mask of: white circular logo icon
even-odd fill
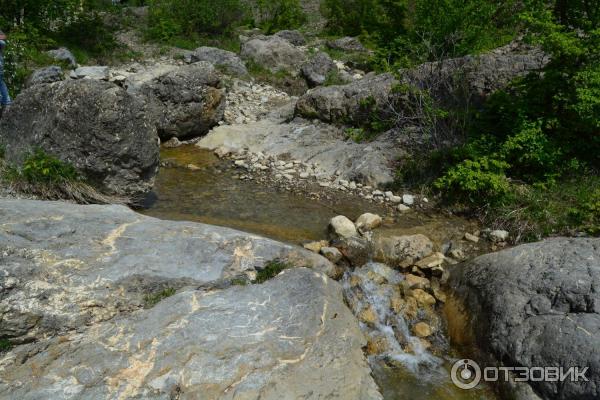
[[[458,387],[466,390],[475,388],[479,383],[481,379],[481,370],[479,366],[475,361],[468,359],[461,359],[454,363],[451,370],[451,378],[453,383]]]

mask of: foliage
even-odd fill
[[[75,181],[80,179],[79,175],[73,166],[63,162],[52,156],[46,154],[43,150],[37,149],[24,160],[22,167],[18,170],[12,170],[13,179],[22,179],[32,184],[41,183],[58,183],[68,181]]]
[[[270,34],[285,29],[295,29],[299,28],[306,22],[307,18],[301,7],[299,0],[258,0],[257,2],[259,27],[268,34]]]
[[[243,24],[248,19],[248,10],[240,0],[222,0],[218,1],[208,0],[151,0],[149,6],[149,26],[148,33],[152,39],[168,40],[178,36],[192,36],[200,34],[227,34],[236,26]]]
[[[169,287],[164,289],[157,293],[149,294],[145,295],[144,298],[145,307],[150,308],[154,306],[164,299],[173,296],[176,292],[176,288]]]
[[[251,283],[259,284],[263,283],[269,280],[278,275],[282,271],[291,267],[290,265],[278,259],[273,259],[275,260],[268,261],[261,269],[257,269],[257,274],[256,279]]]
[[[13,347],[12,343],[7,339],[0,339],[0,353],[8,351]]]

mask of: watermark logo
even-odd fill
[[[567,368],[559,367],[486,367],[482,370],[478,364],[474,361],[469,359],[461,359],[454,363],[451,370],[451,378],[453,383],[458,387],[466,390],[475,388],[482,380],[486,382],[495,382],[502,381],[507,382],[512,379],[516,382],[561,382],[568,381],[573,382],[588,381],[586,374],[589,367],[571,367]]]

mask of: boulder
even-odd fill
[[[71,72],[71,77],[75,79],[85,79],[102,80],[109,81],[109,67],[105,66],[88,66],[84,67],[80,67]]]
[[[42,84],[51,83],[61,81],[65,79],[64,74],[60,66],[51,66],[35,70],[28,79],[26,83],[26,87],[30,87],[35,85]]]
[[[238,76],[245,76],[249,74],[246,67],[238,55],[232,52],[216,48],[203,46],[185,54],[183,59],[188,63],[193,63],[201,61],[209,62],[216,67],[223,69],[227,74]]]
[[[360,267],[366,264],[371,260],[372,254],[372,246],[369,240],[366,238],[358,236],[351,236],[353,237],[341,238],[332,242],[332,246],[337,248],[353,267]]]
[[[373,244],[374,250],[374,260],[385,263],[395,267],[407,267],[428,256],[433,253],[433,244],[429,238],[421,234],[414,235],[397,236],[385,237],[376,237]]]
[[[312,87],[324,84],[327,78],[327,75],[337,70],[337,67],[331,58],[325,52],[319,52],[301,67],[302,74],[310,86]]]
[[[50,50],[46,52],[50,57],[58,61],[66,62],[69,66],[73,67],[77,67],[77,63],[76,59],[72,53],[66,47],[61,47],[61,48]]]
[[[438,62],[425,63],[413,69],[401,72],[404,80],[419,87],[431,89],[436,97],[448,101],[453,101],[455,91],[464,91],[466,88],[475,104],[479,103],[496,90],[506,88],[515,78],[524,76],[531,72],[541,70],[550,60],[549,56],[538,48],[534,47],[522,46],[514,43],[487,53],[474,56],[470,55]]]
[[[305,268],[293,268],[262,284],[239,286],[218,283],[230,276],[263,263],[271,257],[298,252],[309,257],[322,258],[294,247],[228,229],[191,223],[161,221],[138,215],[121,206],[76,206],[58,203],[3,201],[1,223],[11,227],[0,235],[3,254],[2,273],[18,280],[9,288],[2,287],[3,330],[16,327],[15,313],[21,313],[24,325],[35,325],[48,332],[48,336],[40,336],[36,342],[20,344],[0,357],[0,398],[22,399],[29,398],[74,399],[121,398],[166,399],[173,398],[234,399],[331,398],[381,400],[362,349],[366,342],[356,319],[344,304],[341,286],[321,273]],[[164,287],[173,289],[144,308],[134,302],[147,290]],[[60,334],[50,333],[52,327],[60,330]]]
[[[69,80],[47,85],[36,85],[22,92],[15,100],[11,109],[6,111],[0,123],[0,143],[6,147],[5,159],[11,164],[19,166],[34,148],[39,148],[63,161],[71,164],[94,186],[104,193],[133,198],[144,194],[152,189],[159,162],[159,145],[155,127],[147,117],[144,102],[111,83],[92,80]]]
[[[306,44],[306,40],[302,34],[299,31],[295,30],[283,30],[276,33],[275,32],[275,36],[279,37],[291,43],[292,45],[297,46],[301,46]]]
[[[344,216],[340,215],[335,217],[330,220],[329,227],[334,235],[341,238],[347,238],[355,236],[359,236],[355,225],[351,220]]]
[[[284,71],[294,75],[298,75],[300,67],[307,59],[306,51],[293,45],[283,38],[276,36],[270,36],[265,38],[257,37],[243,43],[241,51],[241,57],[245,60],[250,60],[274,73],[280,71]]]
[[[295,111],[296,115],[312,119],[317,118],[325,122],[345,124],[349,123],[359,125],[361,124],[374,113],[384,113],[394,86],[398,83],[392,74],[368,75],[363,79],[344,85],[337,85],[317,88],[303,95],[297,102]]]
[[[366,52],[367,50],[357,38],[353,37],[343,37],[341,38],[327,41],[326,46],[332,49],[339,50],[347,52]]]
[[[0,200],[0,223],[8,227],[0,232],[0,253],[2,260],[0,267],[0,307],[3,311],[3,321],[0,327],[0,336],[21,343],[47,335],[59,334],[136,310],[143,306],[145,296],[159,293],[166,288],[178,289],[190,286],[211,288],[226,287],[232,279],[240,276],[250,278],[269,261],[278,259],[292,266],[304,266],[327,274],[334,273],[335,267],[322,256],[297,247],[226,228],[188,222],[163,221],[138,214],[123,206],[82,206],[65,203],[18,200]],[[14,282],[8,288],[4,283],[8,281]]]
[[[160,138],[165,141],[173,137],[186,139],[201,136],[205,134],[222,120],[225,106],[225,93],[220,87],[220,80],[213,66],[206,62],[198,62],[193,64],[174,69],[145,82],[138,86],[128,86],[128,91],[142,94],[147,100],[149,104],[149,115],[154,118]]]
[[[470,319],[467,329],[471,330],[480,347],[506,366],[522,367],[571,367],[588,368],[586,376],[587,382],[556,381],[532,382],[531,386],[542,399],[572,400],[600,398],[600,356],[599,347],[600,325],[600,238],[553,238],[485,255],[460,265],[453,269],[449,282],[454,296],[464,308]]]

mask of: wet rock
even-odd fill
[[[203,46],[185,54],[184,57],[185,62],[189,63],[193,63],[201,61],[209,62],[214,66],[225,71],[228,74],[236,76],[247,76],[248,74],[246,67],[238,55],[232,52],[217,48]]]
[[[362,233],[372,230],[382,225],[382,218],[378,215],[370,213],[366,213],[359,216],[355,224],[357,229]]]
[[[319,52],[306,63],[302,66],[301,71],[311,88],[317,86],[324,84],[327,78],[327,75],[337,70],[337,67],[330,57],[325,52]]]
[[[419,322],[413,326],[413,331],[416,336],[422,338],[428,337],[432,335],[433,333],[432,327],[423,322]]]
[[[73,67],[77,67],[77,62],[74,56],[70,51],[70,50],[62,46],[61,48],[50,50],[46,52],[50,57],[58,61],[66,62],[69,66]]]
[[[252,61],[272,72],[285,71],[293,75],[297,75],[302,64],[306,61],[307,57],[305,50],[300,49],[281,37],[275,36],[271,36],[262,38],[258,37],[250,40],[242,44],[241,55],[242,59]]]
[[[41,69],[35,70],[26,82],[26,86],[29,87],[40,84],[44,84],[56,82],[64,80],[64,74],[60,66],[50,66]]]
[[[428,293],[421,289],[415,289],[410,292],[410,296],[411,296],[416,300],[419,305],[419,306],[423,307],[432,306],[436,304],[436,301],[434,297]]]
[[[84,79],[103,80],[108,81],[109,77],[109,67],[105,66],[86,66],[84,67],[79,67],[73,71],[72,76],[76,79]]]
[[[419,260],[430,255],[433,251],[433,244],[429,238],[421,234],[415,235],[400,236],[384,237],[379,237],[374,240],[374,257],[376,261],[383,262],[395,267],[407,267],[413,264]]]
[[[367,50],[357,38],[353,37],[343,37],[338,39],[327,41],[327,46],[332,49],[345,51],[350,52],[366,52]]]
[[[275,32],[275,36],[279,37],[286,40],[292,44],[296,46],[301,46],[306,44],[306,40],[302,34],[297,30],[283,30],[276,33]]]
[[[352,236],[354,237],[341,238],[333,242],[332,245],[338,249],[350,263],[352,266],[359,267],[370,261],[372,252],[372,247],[370,242],[365,237]]]
[[[6,148],[5,158],[10,164],[20,165],[33,148],[39,148],[63,161],[71,164],[94,186],[104,193],[132,198],[140,196],[151,190],[159,162],[159,148],[156,130],[147,116],[144,102],[111,83],[92,80],[69,80],[47,85],[36,85],[22,92],[15,100],[10,110],[6,111],[0,123],[0,141]]]
[[[300,268],[286,271],[265,284],[232,287],[226,290],[207,292],[191,289],[180,292],[153,307],[122,318],[99,323],[82,332],[71,332],[59,338],[44,339],[38,343],[20,346],[0,362],[0,398],[50,398],[58,400],[77,398],[139,398],[155,400],[179,397],[215,399],[260,397],[269,400],[286,398],[340,398],[352,400],[380,400],[381,396],[372,378],[361,347],[367,344],[354,317],[344,304],[340,285],[313,271]]]
[[[343,238],[347,238],[351,237],[358,236],[357,230],[354,224],[351,220],[344,216],[340,215],[335,217],[330,220],[329,227],[332,232],[338,237]]]
[[[22,342],[79,329],[139,310],[144,304],[144,296],[159,293],[166,288],[181,289],[188,287],[223,288],[233,278],[254,273],[268,262],[277,259],[292,266],[304,266],[329,274],[337,273],[334,266],[324,258],[301,248],[226,228],[188,222],[164,221],[140,215],[123,206],[80,206],[66,203],[17,200],[0,200],[0,222],[5,228],[0,233],[0,276],[11,284],[0,289],[0,307],[3,311],[3,321],[0,325],[0,337]]]
[[[421,289],[425,290],[429,288],[430,286],[430,281],[426,278],[418,276],[412,274],[408,274],[404,276],[409,288],[414,289]]]
[[[600,354],[597,350],[600,333],[600,271],[600,238],[553,238],[482,256],[454,268],[449,283],[456,296],[472,318],[468,328],[472,330],[478,345],[501,361],[503,365],[532,367],[539,366],[588,368],[586,381],[572,382],[568,380],[561,382],[531,382],[532,387],[544,399],[591,399],[600,397]]]
[[[181,138],[190,138],[204,135],[222,119],[225,106],[225,92],[220,88],[220,79],[211,64],[206,62],[198,62],[168,72],[142,84],[139,88],[129,87],[129,92],[142,94],[148,101],[148,113],[154,118],[161,139],[167,140],[173,137]]]
[[[329,246],[329,242],[325,240],[320,240],[322,241],[316,241],[308,243],[305,243],[303,246],[304,248],[311,251],[315,253],[319,253],[323,247]]]
[[[374,113],[385,112],[393,88],[397,83],[393,75],[389,74],[367,76],[363,79],[345,85],[322,87],[317,88],[302,96],[297,102],[295,111],[296,115],[308,118],[317,118],[328,123],[361,124],[367,116]],[[371,105],[365,107],[367,103]]]
[[[442,265],[446,259],[443,253],[437,252],[418,261],[414,264],[421,269],[431,269]]]
[[[320,253],[326,258],[333,263],[337,263],[341,260],[343,256],[339,250],[337,248],[333,247],[323,247],[320,249]]]

